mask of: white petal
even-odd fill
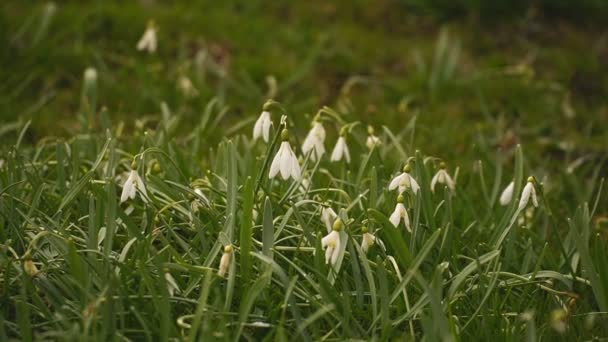
[[[535,188],[532,186],[531,196],[532,198],[533,205],[536,207],[538,207],[538,204],[536,192]]]
[[[300,178],[301,174],[301,169],[296,156],[295,157],[295,153],[292,152],[291,155],[291,160],[292,164],[291,171],[291,175],[294,180],[298,180]]]
[[[527,206],[531,192],[533,191],[533,184],[529,181],[524,188],[521,196],[518,208],[518,210],[522,210]]]
[[[417,183],[415,179],[408,174],[408,178],[410,182],[410,186],[414,194],[415,194],[419,191],[420,187],[418,183]]]
[[[286,180],[290,177],[292,166],[293,168],[291,156],[292,152],[290,147],[289,142],[285,141],[282,144],[280,154],[281,152],[280,161],[280,172],[283,179]]]
[[[339,235],[337,239],[336,238],[336,243],[335,247],[332,252],[331,263],[333,265],[335,265],[339,255],[341,247],[341,241],[339,237]]]
[[[262,133],[263,117],[264,116],[260,116],[256,121],[254,126],[253,133],[253,139],[256,140],[261,137]]]
[[[399,223],[401,219],[401,216],[397,209],[398,208],[396,208],[389,218],[389,221],[394,225],[392,226],[398,227]]]
[[[393,190],[399,186],[403,177],[407,177],[405,173],[401,173],[401,174],[395,177],[390,183],[388,188],[390,189],[388,190]]]
[[[332,257],[334,249],[336,249],[333,247],[327,247],[326,251],[325,252],[325,258],[326,264],[330,264],[329,263]]]
[[[436,184],[438,181],[440,173],[438,171],[433,177],[431,181],[431,191],[434,192],[434,187],[435,189]]]
[[[450,175],[446,173],[445,180],[447,185],[450,190],[455,190],[455,184],[453,180]]]
[[[343,146],[343,150],[344,156],[346,160],[347,163],[350,163],[351,160],[349,150],[345,140],[344,141]]]
[[[122,203],[126,201],[126,200],[130,198],[134,198],[135,189],[134,186],[135,186],[134,181],[134,174],[132,170],[128,177],[123,186],[120,203],[121,202]]]
[[[132,171],[135,172],[135,177],[137,188],[137,190],[141,191],[146,198],[147,196],[147,192],[143,180],[136,171]]]
[[[499,199],[499,203],[503,206],[505,206],[511,202],[513,195],[514,187],[514,183],[515,182],[511,181],[508,186],[504,189]]]
[[[411,228],[410,223],[409,216],[405,207],[402,203],[397,204],[401,206],[400,211],[401,211],[401,215],[403,218],[406,228],[409,232],[411,232]]]
[[[269,173],[269,178],[271,179],[275,177],[278,173],[280,170],[280,162],[283,146],[284,145],[281,145],[272,162]]]
[[[262,130],[263,138],[266,143],[270,142],[269,141],[270,128],[272,123],[269,112],[263,112],[264,117],[262,125]]]
[[[330,160],[335,162],[341,160],[343,152],[343,139],[344,138],[340,137],[337,142],[332,152]]]

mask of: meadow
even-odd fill
[[[374,340],[474,341],[601,340],[608,338],[608,201],[604,181],[608,166],[608,41],[601,25],[608,9],[601,1],[538,1],[531,7],[524,1],[496,1],[493,6],[474,1],[381,1],[372,6],[361,1],[275,3],[257,2],[74,2],[6,3],[1,6],[0,107],[0,341],[215,340]]]

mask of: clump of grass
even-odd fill
[[[198,125],[186,132],[173,123],[180,118],[164,105],[162,115],[152,117],[142,135],[124,136],[93,104],[96,98],[93,74],[88,70],[81,113],[82,133],[67,141],[44,141],[29,147],[20,143],[28,125],[24,127],[15,145],[7,148],[0,174],[1,195],[0,214],[2,301],[2,339],[149,339],[286,339],[401,338],[440,340],[505,338],[510,339],[605,337],[608,279],[605,264],[606,236],[594,223],[603,182],[597,177],[591,178],[592,205],[570,203],[570,213],[553,210],[551,197],[559,190],[548,191],[543,180],[529,180],[535,194],[525,206],[518,201],[527,176],[535,171],[519,145],[513,149],[514,163],[488,160],[471,168],[422,152],[424,147],[402,142],[408,134],[414,135],[414,123],[399,132],[384,126],[382,133],[367,132],[349,113],[322,107],[314,121],[325,128],[311,131],[315,150],[301,155],[300,140],[307,128],[297,124],[288,106],[270,100],[264,107],[275,124],[269,126],[269,142],[250,139],[241,129],[219,141],[205,140],[206,132],[217,127],[212,119],[223,112],[211,100]],[[281,143],[297,151],[299,174],[268,176]],[[500,190],[513,180],[512,195],[504,207],[497,204]],[[339,136],[345,139],[340,159],[330,152]],[[405,209],[397,223],[390,217],[398,201]],[[547,179],[573,178],[574,183],[582,178],[565,172]],[[361,247],[365,233],[372,235],[374,243]],[[132,195],[119,200],[124,187],[131,187]],[[367,134],[377,134],[375,142],[366,146]],[[318,146],[327,147],[329,152],[316,155]],[[393,187],[390,180],[403,173]]]

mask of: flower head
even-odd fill
[[[509,204],[512,200],[514,189],[514,183],[515,182],[511,181],[501,194],[499,201],[500,205],[505,206]]]
[[[407,230],[411,232],[410,222],[409,220],[409,216],[405,207],[403,203],[404,199],[403,195],[399,195],[397,204],[394,211],[389,218],[390,222],[397,228],[402,219],[403,220]]]
[[[308,154],[312,150],[311,156],[310,157],[312,161],[315,161],[322,156],[325,152],[324,141],[325,141],[326,133],[324,128],[320,121],[315,120],[311,129],[307,135],[302,145],[302,151],[304,155]]]
[[[137,44],[137,50],[146,50],[150,53],[154,53],[157,48],[157,31],[156,26],[153,21],[149,21],[146,29],[143,35]]]
[[[38,273],[38,269],[37,268],[33,262],[30,254],[28,251],[24,257],[23,266],[24,271],[31,277],[33,277]]]
[[[224,247],[224,251],[222,256],[220,260],[219,271],[218,269],[218,274],[220,277],[224,277],[228,271],[231,263],[233,249],[231,245],[228,245]]]
[[[326,264],[335,265],[338,257],[341,244],[339,231],[341,230],[342,226],[342,222],[339,218],[334,222],[332,231],[321,240],[322,248],[326,248],[325,254]]]
[[[120,202],[122,203],[130,199],[134,199],[136,195],[138,190],[142,193],[142,199],[146,202],[147,194],[144,182],[137,172],[137,166],[134,161],[129,176],[125,182],[123,186]]]
[[[366,145],[369,150],[371,150],[375,147],[379,146],[382,142],[381,141],[378,137],[374,135],[374,130],[372,126],[368,126],[368,136],[366,140]]]
[[[183,75],[179,77],[178,82],[178,88],[183,95],[188,98],[193,98],[198,96],[199,92],[192,82],[191,79],[186,76]]]
[[[440,165],[440,169],[438,171],[434,176],[431,181],[431,191],[434,192],[435,187],[437,183],[444,184],[451,190],[453,191],[455,188],[455,184],[453,180],[447,172],[446,169],[445,163],[442,162]]]
[[[368,228],[363,226],[362,231],[362,238],[361,247],[363,252],[366,253],[368,252],[369,248],[375,244],[376,237],[375,236],[368,232]]]
[[[398,189],[398,193],[402,193],[409,188],[416,194],[420,188],[418,184],[414,178],[410,174],[411,168],[408,163],[404,168],[402,173],[394,178],[392,180],[389,184],[389,190]]]
[[[301,175],[301,170],[296,155],[292,150],[288,140],[289,135],[287,129],[284,129],[281,135],[283,140],[277,153],[274,158],[270,168],[269,177],[271,179],[275,177],[280,172],[282,179],[287,180],[290,176],[295,180],[299,179]]]
[[[256,122],[254,126],[253,135],[253,139],[256,140],[261,137],[268,144],[269,138],[270,127],[272,123],[269,111],[263,111],[260,115]]]
[[[342,160],[343,158],[345,159],[347,163],[350,163],[350,155],[348,147],[346,143],[346,140],[344,136],[340,136],[332,152],[330,160],[333,162]]]
[[[523,210],[527,205],[531,197],[532,201],[532,202],[535,207],[538,207],[538,203],[534,184],[535,182],[533,177],[529,177],[527,181],[527,183],[522,192],[521,197],[519,203],[518,210]]]

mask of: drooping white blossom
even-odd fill
[[[376,238],[373,234],[369,233],[367,227],[363,227],[362,230],[362,237],[361,248],[364,253],[368,252],[369,248],[375,244]]]
[[[280,172],[282,179],[287,180],[290,176],[295,180],[299,179],[301,175],[301,170],[296,155],[292,150],[288,138],[288,133],[286,129],[284,129],[281,135],[283,140],[277,153],[274,158],[270,167],[269,178],[272,179]]]
[[[177,86],[180,91],[185,97],[189,98],[193,98],[199,96],[199,92],[189,77],[183,75],[179,77]]]
[[[157,30],[155,25],[153,21],[150,21],[143,35],[137,44],[137,50],[141,51],[145,50],[152,54],[152,53],[156,52],[157,46]]]
[[[529,177],[527,181],[527,183],[522,192],[519,203],[518,208],[519,211],[523,210],[527,205],[530,199],[532,199],[532,204],[533,202],[534,207],[538,207],[538,203],[534,183],[535,182],[533,177]]]
[[[392,214],[390,215],[389,220],[395,227],[398,227],[400,222],[403,221],[407,230],[411,233],[411,228],[410,223],[409,216],[405,207],[403,203],[404,199],[402,195],[399,195],[397,204]]]
[[[147,198],[146,188],[143,180],[139,175],[136,169],[136,165],[132,165],[134,166],[130,172],[129,176],[125,182],[123,186],[120,202],[122,203],[130,199],[134,199],[139,190],[142,194],[142,198],[145,202]]]
[[[324,128],[320,121],[314,121],[313,125],[311,129],[307,135],[302,145],[302,151],[304,155],[305,155],[312,151],[310,158],[313,162],[320,158],[325,152],[324,142],[326,137],[326,133]]]
[[[325,259],[327,264],[335,265],[339,255],[339,251],[341,246],[340,235],[339,231],[341,230],[342,224],[341,220],[339,218],[333,223],[332,231],[321,240],[322,248],[325,248]]]
[[[437,172],[433,177],[431,181],[431,191],[434,192],[437,183],[441,184],[445,184],[449,189],[453,191],[455,188],[455,183],[451,177],[447,172],[445,168],[445,164],[441,162],[440,168]]]
[[[332,152],[330,160],[333,162],[341,161],[344,157],[347,163],[350,163],[350,155],[348,147],[346,143],[346,140],[344,136],[340,136]]]
[[[272,123],[271,119],[270,112],[264,110],[260,115],[256,122],[254,126],[253,133],[253,139],[256,140],[261,137],[267,144],[269,140],[269,136],[270,128]]]
[[[375,147],[379,146],[383,142],[381,142],[380,138],[375,135],[374,134],[374,130],[372,126],[368,126],[368,136],[366,140],[366,145],[369,150],[371,150]]]
[[[220,260],[219,271],[218,269],[218,274],[220,277],[224,277],[228,272],[230,267],[232,256],[233,249],[231,245],[228,245],[224,247],[224,251],[222,256]]]
[[[499,200],[500,205],[505,206],[509,204],[512,201],[514,189],[514,183],[515,182],[511,181],[501,194]]]
[[[405,190],[410,189],[416,194],[420,188],[418,184],[414,178],[410,174],[411,169],[408,163],[404,168],[402,173],[392,179],[389,185],[388,189],[391,190],[398,189],[398,193],[403,193]]]

